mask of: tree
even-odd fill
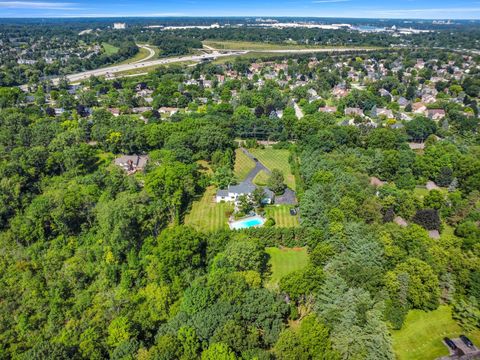
[[[130,326],[131,326],[128,318],[124,316],[121,316],[116,318],[109,324],[108,329],[108,334],[107,343],[111,348],[115,348],[124,342],[130,340],[133,334],[131,332]]]
[[[156,201],[159,207],[167,210],[171,222],[178,221],[182,209],[184,208],[195,193],[197,173],[194,166],[184,164],[177,162],[164,164],[157,167],[147,175],[145,186],[147,191]]]
[[[253,270],[261,272],[265,269],[267,256],[263,249],[259,243],[252,240],[235,240],[228,243],[224,253],[224,259],[228,265],[237,271],[244,271]]]
[[[240,195],[238,199],[238,206],[240,213],[247,214],[251,212],[254,208],[254,204],[252,200],[251,196],[244,194],[245,195]]]
[[[280,279],[279,287],[282,292],[288,294],[291,299],[296,302],[315,293],[322,285],[325,278],[322,268],[318,268],[310,265],[304,269],[296,271],[286,275]]]
[[[418,210],[414,217],[412,219],[415,223],[424,227],[425,229],[430,230],[440,230],[441,221],[440,220],[437,210],[433,209],[424,209],[422,210]]]
[[[267,185],[271,191],[272,191],[277,195],[283,194],[284,190],[285,190],[286,186],[284,183],[284,177],[283,173],[279,170],[277,169],[273,169],[271,174],[267,182]]]
[[[201,359],[204,360],[235,360],[236,358],[235,354],[234,353],[228,346],[222,343],[215,343],[210,345],[207,349],[202,352]]]
[[[437,130],[437,126],[434,121],[424,117],[417,117],[412,120],[406,123],[405,129],[411,140],[416,141],[425,141],[430,135],[435,134]]]
[[[476,330],[480,327],[480,311],[478,301],[475,297],[471,296],[471,297],[465,299],[461,298],[453,303],[453,312],[452,317],[459,322],[461,326],[464,331],[469,332]]]
[[[444,196],[440,191],[436,190],[431,190],[424,198],[423,202],[425,207],[428,208],[432,209],[439,210],[445,205],[445,201]]]
[[[401,295],[404,290],[407,295],[406,297],[411,307],[426,310],[432,310],[437,308],[439,303],[439,284],[438,279],[430,266],[421,260],[414,258],[409,258],[404,262],[397,265],[394,270],[387,272],[385,276],[385,284],[392,298],[394,299]]]
[[[159,280],[168,283],[173,283],[178,286],[180,282],[185,282],[191,277],[203,269],[205,265],[205,251],[206,243],[203,235],[188,227],[173,227],[163,231],[155,242],[154,256],[149,257],[148,274],[149,278],[153,280]]]

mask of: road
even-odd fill
[[[137,44],[138,47],[145,49],[149,52],[149,55],[146,57],[140,60],[134,62],[131,64],[135,64],[147,61],[151,59],[151,58],[155,56],[155,51],[147,45],[141,45]]]
[[[218,51],[214,50],[210,53],[199,55],[193,55],[160,59],[150,60],[155,54],[154,50],[145,45],[141,46],[148,49],[150,53],[148,57],[137,62],[133,63],[112,66],[83,72],[75,74],[67,75],[66,78],[72,83],[76,83],[86,79],[92,76],[112,76],[116,73],[145,68],[153,66],[170,64],[180,62],[197,62],[207,60],[213,60],[222,57],[240,56],[251,52],[260,53],[320,53],[338,52],[361,51],[370,51],[373,49],[365,48],[325,48],[317,49],[279,50],[260,50],[256,49],[248,50],[226,50]],[[55,78],[51,80],[55,84],[59,83],[59,78]]]
[[[295,114],[298,119],[302,119],[304,116],[303,112],[302,110],[296,102],[293,103],[293,104],[295,112]]]
[[[199,61],[206,60],[212,60],[221,57],[242,55],[248,52],[245,51],[240,51],[236,52],[226,52],[218,53],[214,52],[210,54],[196,55],[150,60],[141,60],[141,62],[111,66],[94,70],[87,71],[75,74],[67,75],[66,77],[72,84],[89,78],[92,76],[110,76],[116,73],[139,69],[159,65],[164,65],[179,62]],[[58,84],[59,78],[52,79],[53,84]]]
[[[245,148],[241,148],[242,152],[248,157],[254,161],[255,161],[255,168],[250,171],[243,183],[247,183],[251,185],[254,185],[253,181],[259,172],[263,170],[267,175],[271,175],[271,171],[257,159]],[[275,196],[275,204],[282,205],[297,205],[296,195],[294,191],[287,187],[282,195]]]

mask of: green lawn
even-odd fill
[[[271,267],[271,275],[266,285],[269,288],[274,288],[278,286],[278,283],[282,277],[294,271],[304,268],[308,262],[308,254],[306,248],[280,248],[282,249],[270,247],[271,248],[266,248],[266,252],[270,255],[269,263]]]
[[[255,162],[246,155],[243,153],[241,149],[236,149],[235,153],[236,155],[234,170],[235,175],[239,181],[243,181],[246,177],[250,171],[252,171],[255,167]]]
[[[310,48],[306,45],[286,44],[277,44],[261,42],[239,41],[232,41],[210,40],[204,40],[203,44],[216,49],[223,49],[246,50],[270,50],[295,49]],[[321,49],[321,46],[317,47]]]
[[[235,61],[235,59],[252,60],[252,61],[259,60],[270,60],[274,59],[279,60],[283,60],[285,56],[291,55],[291,53],[285,52],[268,53],[264,52],[256,51],[254,52],[249,52],[245,54],[239,55],[219,57],[211,62],[214,64],[223,64]]]
[[[310,49],[337,49],[348,48],[345,46],[336,46],[314,45],[296,44],[291,42],[279,43],[254,42],[252,41],[242,41],[204,40],[203,43],[205,45],[220,50],[224,49],[231,50],[255,50],[259,51],[264,50],[287,50]],[[380,47],[363,46],[365,47],[358,47],[360,48],[376,49]],[[347,47],[352,48],[354,47]]]
[[[111,55],[116,54],[119,50],[119,48],[112,45],[108,43],[104,42],[102,45],[105,51],[106,55]]]
[[[208,187],[201,199],[193,203],[190,212],[185,216],[184,223],[200,231],[209,232],[224,229],[228,229],[228,219],[227,212],[233,210],[232,204],[226,203],[216,203],[214,197],[217,190],[213,187]]]
[[[295,190],[295,178],[291,171],[290,165],[288,160],[290,154],[289,150],[283,149],[274,149],[271,147],[267,147],[264,149],[249,149],[249,152],[254,156],[264,165],[270,170],[277,169],[281,170],[283,173],[285,178],[285,182],[288,187]]]
[[[265,208],[266,216],[274,219],[277,227],[295,227],[299,226],[299,222],[298,215],[294,216],[290,215],[290,210],[291,206],[287,205],[273,205]]]
[[[269,175],[263,170],[261,170],[255,177],[253,180],[254,184],[258,186],[266,186],[269,178]]]
[[[448,354],[448,350],[441,340],[445,337],[455,338],[464,333],[456,322],[451,318],[451,307],[443,305],[436,310],[429,312],[418,310],[411,310],[407,316],[406,320],[401,330],[397,331],[392,331],[394,351],[398,360],[428,360],[443,356]],[[476,345],[480,345],[480,330],[475,332],[466,334]]]

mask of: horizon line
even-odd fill
[[[164,18],[228,18],[237,19],[252,18],[254,17],[259,18],[296,19],[306,18],[313,19],[355,19],[378,20],[396,20],[433,21],[437,20],[464,21],[480,21],[480,18],[419,18],[397,17],[365,17],[343,16],[306,16],[299,15],[295,16],[275,15],[207,15],[202,16],[194,15],[108,15],[104,14],[100,15],[89,15],[85,15],[37,16],[16,16],[0,17],[0,19],[71,19],[90,19],[94,18],[103,19],[111,19],[115,18],[119,19],[140,18],[149,18],[153,19]]]

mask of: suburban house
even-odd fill
[[[245,195],[250,196],[256,188],[255,185],[243,182],[237,185],[233,185],[228,187],[228,189],[221,189],[217,191],[216,196],[216,203],[225,202],[233,202],[237,203],[239,197]],[[270,190],[264,187],[264,197],[262,200],[262,204],[272,204],[274,200],[274,193]]]
[[[345,108],[345,115],[348,116],[363,116],[363,110],[359,108]]]
[[[116,108],[108,108],[108,110],[113,116],[118,117],[120,114],[120,109]]]
[[[427,112],[427,117],[433,120],[437,121],[444,118],[446,114],[444,109],[429,109]]]
[[[382,108],[377,108],[373,111],[371,112],[373,113],[372,115],[377,117],[381,116],[385,116],[387,118],[394,118],[393,113],[390,109]]]
[[[159,113],[162,114],[166,114],[167,116],[171,116],[175,114],[179,111],[179,109],[174,107],[160,107],[158,110]]]
[[[412,104],[412,111],[415,113],[419,114],[423,114],[427,109],[427,108],[424,103],[418,102]]]
[[[115,164],[123,169],[130,175],[138,171],[142,171],[145,167],[149,159],[148,155],[125,155],[115,159]]]
[[[323,106],[325,107],[320,107],[319,110],[321,112],[331,113],[335,113],[337,111],[337,107],[333,106]]]
[[[398,103],[400,107],[406,107],[410,102],[410,101],[403,97],[401,97],[397,100],[397,104]]]

